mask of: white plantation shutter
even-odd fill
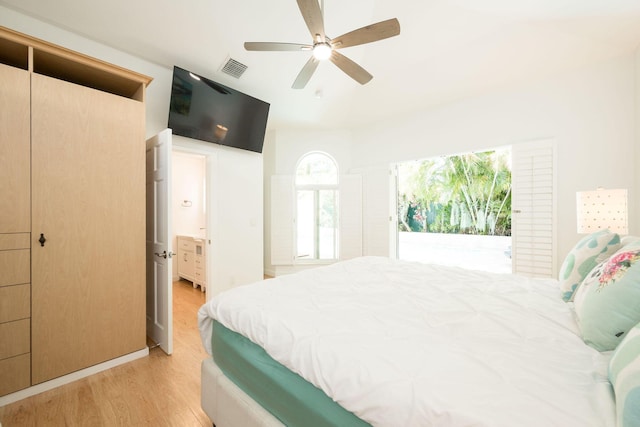
[[[273,175],[271,178],[271,265],[292,265],[294,261],[294,178],[290,175]]]
[[[363,234],[362,243],[363,247],[362,251],[363,255],[372,256],[387,256],[396,257],[397,229],[396,200],[397,196],[396,181],[396,175],[387,167],[375,167],[373,168],[360,168],[351,170],[358,173],[363,177],[362,184],[362,230]]]
[[[345,260],[360,256],[362,255],[362,177],[359,175],[340,175],[339,192],[339,241],[340,245],[339,256],[341,260]]]
[[[533,277],[556,277],[556,268],[555,191],[555,143],[551,140],[542,140],[533,142],[512,145],[512,260],[513,272]]]

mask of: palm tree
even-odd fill
[[[433,207],[439,210],[440,219],[434,225],[442,231],[462,231],[468,233],[481,234],[510,233],[511,172],[508,164],[509,154],[503,151],[480,152],[429,160],[413,164],[403,171],[408,176],[403,191],[410,194],[407,198],[426,209]],[[449,216],[447,221],[441,216],[446,214]],[[444,227],[445,222],[449,225]]]

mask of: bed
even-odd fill
[[[619,349],[598,349],[584,341],[580,320],[571,297],[565,301],[559,280],[537,279],[374,257],[362,257],[232,289],[217,296],[201,307],[198,316],[203,345],[211,356],[202,362],[202,408],[218,427],[257,426],[479,426],[621,426],[622,415],[616,405],[617,385],[610,380],[612,358]],[[618,357],[623,368],[636,358],[624,353]],[[622,249],[619,244],[598,256],[604,259]],[[625,341],[631,333],[633,325],[616,340]],[[630,417],[637,415],[631,404]]]

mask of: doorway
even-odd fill
[[[215,258],[211,249],[211,230],[207,230],[207,225],[215,224],[213,203],[215,198],[212,194],[213,172],[217,167],[217,154],[211,150],[197,147],[179,140],[175,145],[169,128],[147,140],[146,162],[147,178],[146,205],[147,225],[147,335],[151,341],[162,348],[165,353],[172,354],[173,342],[173,318],[174,305],[172,289],[178,275],[176,266],[180,249],[176,242],[179,235],[190,236],[194,243],[192,251],[195,255],[195,239],[199,241],[201,272],[201,290],[205,290],[207,272],[214,271],[211,265]],[[205,292],[193,289],[201,295],[203,302],[206,298]],[[212,255],[207,257],[205,253],[209,251]],[[180,305],[180,301],[176,301],[176,305]]]
[[[511,148],[498,149],[447,156],[401,163],[397,165],[397,206],[398,222],[397,235],[398,259],[464,267],[473,269],[505,273],[511,273]]]
[[[173,282],[183,279],[190,281],[195,289],[199,287],[203,293],[206,288],[206,246],[205,242],[207,238],[207,160],[205,155],[201,154],[177,150],[173,149],[172,154],[172,176],[171,180],[172,192],[172,241],[177,255],[174,259],[173,270]]]

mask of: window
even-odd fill
[[[295,181],[296,201],[296,259],[303,261],[328,260],[334,260],[338,258],[338,171],[335,161],[325,153],[314,152],[305,155],[301,158],[296,169]]]

